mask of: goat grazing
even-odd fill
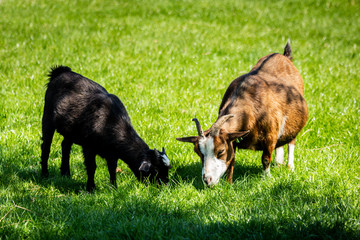
[[[91,80],[71,71],[70,67],[60,66],[52,69],[49,75],[49,82],[47,86],[42,124],[43,142],[41,146],[42,153],[41,157],[42,175],[48,177],[48,161],[52,139],[56,129],[64,138],[62,144],[62,153],[61,174],[70,176],[69,160],[71,147],[74,143],[82,146],[88,178],[87,189],[90,193],[95,188],[94,177],[96,166],[95,158],[97,154],[106,159],[110,176],[110,181],[116,188],[116,170],[118,158],[122,159],[129,167],[140,181],[147,178],[151,181],[155,180],[159,183],[168,183],[168,171],[172,167],[163,147],[162,152],[149,149],[148,145],[140,138],[132,126],[127,112],[121,101],[114,95],[108,93],[103,87]]]
[[[284,161],[284,154],[283,145],[288,144],[288,167],[294,170],[294,149],[296,136],[305,125],[308,118],[308,111],[304,96],[304,90],[303,81],[298,71],[292,62],[290,42],[288,41],[285,47],[283,55],[274,53],[261,58],[250,72],[239,77],[232,82],[225,93],[220,106],[218,120],[204,133],[198,120],[193,118],[197,126],[198,136],[176,138],[180,141],[193,143],[195,152],[200,156],[202,163],[202,179],[206,185],[211,186],[217,184],[222,175],[226,172],[228,183],[232,182],[236,148],[245,149],[262,150],[262,164],[266,175],[270,175],[270,164],[272,153],[275,148],[275,162],[282,165]]]

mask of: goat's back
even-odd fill
[[[277,138],[277,145],[282,145],[291,141],[304,126],[308,117],[308,112],[304,96],[304,90],[303,81],[298,71],[289,58],[283,55],[274,53],[261,58],[248,74],[243,75],[233,81],[228,88],[224,95],[219,111],[219,118],[224,115],[230,114],[234,114],[235,118],[229,120],[224,126],[228,131],[251,130],[251,132],[241,147],[261,150],[266,143],[271,138]]]
[[[45,101],[44,114],[50,115],[56,130],[61,134],[74,140],[75,143],[81,144],[88,143],[96,139],[107,138],[114,130],[114,126],[122,128],[118,124],[130,125],[130,120],[125,108],[119,99],[114,95],[108,93],[102,86],[91,80],[81,75],[71,71],[71,69],[66,67],[59,67],[52,70],[48,77],[50,77],[45,97]]]
[[[265,79],[270,82],[270,81],[274,81],[280,84],[280,83],[291,86],[295,87],[303,96],[304,90],[303,80],[300,74],[297,69],[289,58],[285,56],[280,54],[274,53],[261,58],[253,68],[251,69],[250,74],[253,72],[255,74],[259,77]]]

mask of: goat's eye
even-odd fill
[[[217,153],[217,157],[220,158],[221,156],[222,154],[223,156],[224,150],[223,148],[222,150],[221,150]]]

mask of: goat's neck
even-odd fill
[[[232,118],[228,120],[223,124],[221,128],[226,130],[226,131],[230,133],[231,132],[235,132],[243,130],[246,130],[246,122],[245,124],[243,120],[239,115],[233,114],[236,115]]]
[[[120,154],[119,158],[121,158],[129,167],[129,168],[135,173],[136,177],[139,171],[139,168],[143,160],[147,159],[147,154],[149,150],[148,146],[140,137],[136,135],[137,136],[130,141],[128,140],[130,139],[126,140],[130,142],[121,145],[123,146],[118,149],[118,151]]]
[[[147,157],[147,153],[149,149],[148,146],[147,148],[137,149],[133,151],[132,150],[132,155],[129,156],[127,160],[125,160],[125,161],[133,172],[138,172],[138,168],[139,169],[141,164]]]
[[[118,131],[117,146],[118,158],[122,159],[130,168],[135,174],[137,177],[139,170],[139,168],[143,160],[146,159],[148,151],[149,151],[149,147],[144,141],[137,133],[133,127],[132,127],[130,122],[127,122],[128,125],[126,127],[127,131],[126,134],[123,133],[124,129],[123,123],[119,126]]]

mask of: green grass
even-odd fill
[[[131,1],[0,0],[0,239],[220,239],[240,238],[255,239],[360,239],[360,123],[360,7],[358,1],[234,1],[173,1],[169,0]],[[206,130],[215,121],[222,96],[232,80],[250,70],[260,57],[273,52],[282,52],[288,37],[292,43],[294,63],[305,80],[305,96],[309,109],[309,122],[297,138],[295,173],[283,167],[272,166],[273,179],[262,178],[261,152],[237,151],[234,174],[235,182],[230,186],[224,179],[213,189],[203,188],[200,162],[191,145],[178,142],[174,138],[196,134],[196,128],[191,119],[196,116]],[[162,187],[138,183],[130,170],[120,160],[119,165],[124,171],[117,176],[118,190],[111,189],[105,160],[98,158],[95,179],[97,190],[93,195],[84,191],[87,178],[80,147],[73,146],[71,158],[71,178],[60,177],[61,135],[55,134],[49,164],[50,176],[47,180],[40,177],[41,120],[47,74],[51,66],[59,64],[68,65],[75,71],[94,80],[119,97],[126,106],[136,130],[152,149],[165,147],[173,166],[170,185]]]

